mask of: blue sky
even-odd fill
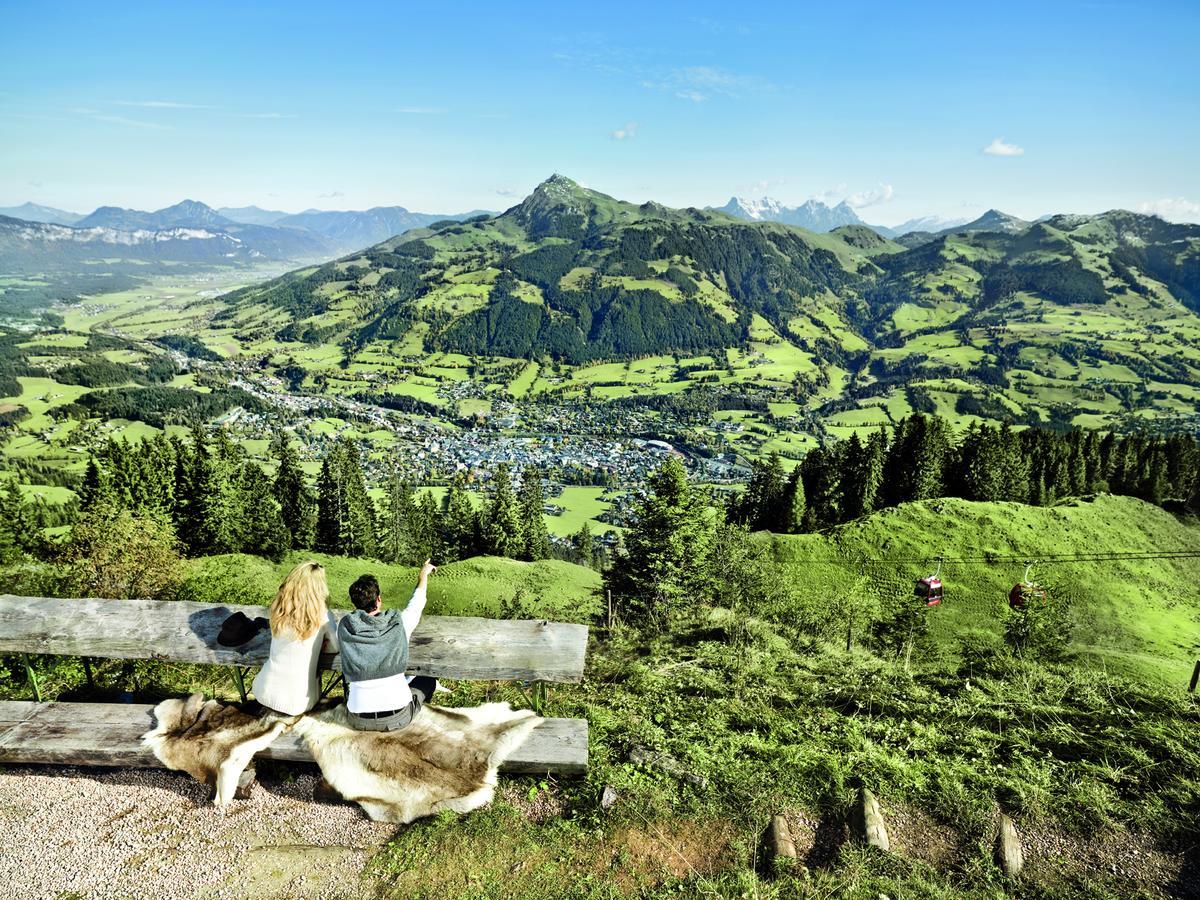
[[[732,194],[775,197],[787,203],[850,198],[865,220],[889,225],[915,215],[967,216],[993,206],[1024,216],[1126,207],[1200,221],[1200,2],[878,3],[613,3],[597,4],[371,3],[37,4],[0,1],[0,206],[33,201],[83,211],[105,204],[157,208],[190,196],[215,206],[251,204],[288,210],[398,204],[430,213],[505,208],[554,171],[626,200],[719,206]]]

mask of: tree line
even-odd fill
[[[1066,497],[1103,492],[1133,496],[1161,506],[1173,502],[1200,511],[1200,450],[1194,437],[1182,433],[1163,437],[1075,431],[1063,433],[1037,427],[1018,431],[1008,427],[974,423],[956,440],[948,421],[937,416],[917,414],[901,420],[890,434],[882,428],[862,440],[856,432],[848,439],[811,449],[789,475],[777,454],[755,462],[746,491],[728,503],[728,520],[756,529],[787,533],[814,531],[905,502],[950,496],[979,501],[1009,501],[1046,506]]]
[[[89,462],[79,494],[83,514],[123,511],[168,523],[188,556],[247,553],[279,560],[290,550],[309,550],[414,565],[429,557],[450,561],[486,554],[536,561],[558,555],[589,566],[596,561],[598,548],[586,524],[564,549],[553,547],[543,517],[545,501],[540,473],[526,468],[517,487],[508,466],[499,465],[490,480],[490,497],[477,505],[466,473],[458,472],[440,503],[428,492],[419,492],[393,472],[379,504],[369,495],[358,447],[348,439],[339,440],[324,457],[315,485],[304,470],[297,450],[283,430],[276,433],[269,448],[277,466],[271,475],[221,430],[210,436],[197,426],[188,440],[163,435],[135,444],[110,439]]]

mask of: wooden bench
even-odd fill
[[[269,655],[270,634],[266,630],[241,648],[225,648],[215,642],[224,619],[239,610],[253,618],[265,614],[265,607],[134,600],[40,598],[0,595],[0,653],[41,654],[132,659],[152,659],[233,666],[243,691],[245,670],[262,664]],[[543,622],[424,616],[410,642],[409,672],[453,680],[502,680],[571,683],[582,679],[588,630],[584,625]],[[0,702],[0,763],[51,763],[85,765],[156,766],[159,762],[140,745],[140,735],[152,727],[152,706],[128,704]],[[506,763],[503,772],[577,774],[587,769],[588,729],[585,719],[547,719]],[[312,761],[298,737],[287,733],[259,755],[265,758],[294,761]],[[322,654],[321,669],[339,670],[338,654]]]

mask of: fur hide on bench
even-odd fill
[[[458,709],[426,705],[406,728],[393,732],[360,732],[349,727],[345,705],[293,718],[270,714],[257,718],[229,705],[194,694],[185,700],[166,700],[155,707],[156,727],[141,738],[167,768],[186,771],[197,779],[216,786],[214,801],[220,808],[230,804],[242,773],[258,751],[267,747],[284,731],[294,728],[307,745],[327,781],[345,798],[356,802],[376,821],[404,823],[448,809],[462,814],[483,806],[493,799],[499,766],[543,720],[528,710],[514,710],[505,702]]]

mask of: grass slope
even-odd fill
[[[1143,553],[1200,549],[1200,528],[1136,498],[1100,495],[1049,508],[1009,503],[976,503],[950,498],[908,504],[874,514],[822,534],[770,537],[774,558],[801,593],[811,598],[858,589],[882,602],[911,593],[913,580],[930,573],[937,557],[1015,556],[1032,559],[1064,554]],[[1082,661],[1140,679],[1157,680],[1173,686],[1184,685],[1200,652],[1200,559],[1038,564],[1032,576],[1049,589],[1052,602],[1061,605],[1073,630],[1073,647]],[[933,653],[957,655],[965,643],[1002,633],[1008,590],[1025,574],[1022,564],[947,563],[940,574],[946,585],[946,602],[928,612]],[[927,565],[915,562],[867,563],[864,580],[856,560],[929,559]]]
[[[511,611],[516,597],[519,617],[537,617],[586,622],[599,611],[599,574],[591,569],[556,560],[523,562],[497,557],[478,557],[441,566],[430,582],[427,614],[498,617],[502,606]],[[348,587],[359,575],[370,573],[378,577],[386,605],[404,607],[416,581],[417,568],[315,553],[303,554],[294,553],[278,564],[253,556],[233,554],[195,559],[189,562],[188,594],[206,602],[268,603],[291,567],[307,559],[318,560],[325,568],[330,591],[330,607],[349,608]]]

